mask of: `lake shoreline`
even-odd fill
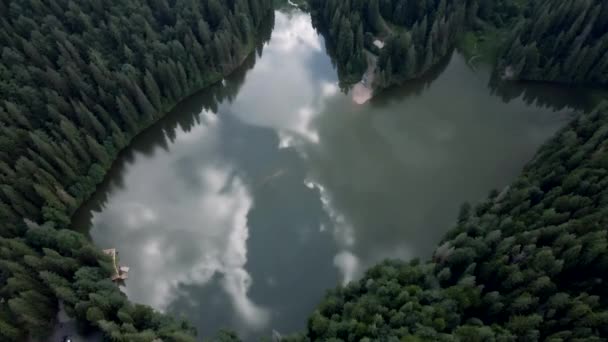
[[[199,93],[206,90],[219,85],[228,77],[233,74],[242,67],[247,59],[256,53],[259,42],[252,42],[247,48],[247,52],[241,57],[239,62],[223,75],[219,75],[213,79],[208,84],[189,92],[166,110],[162,110],[163,114],[156,118],[134,135],[127,139],[127,143],[112,156],[110,156],[111,161],[108,167],[104,168],[102,180],[96,184],[95,188],[77,204],[76,208],[73,212],[69,214],[70,220],[70,229],[80,231],[77,227],[73,227],[72,223],[74,218],[81,209],[92,197],[98,190],[100,185],[105,182],[109,172],[115,167],[115,164],[122,154],[131,147],[133,141],[175,111],[182,103],[187,101]],[[271,13],[266,20],[274,16]],[[256,40],[261,38],[256,36]]]
[[[357,278],[369,267],[386,257],[407,260],[417,257],[426,259],[454,220],[460,204],[465,201],[478,202],[493,188],[502,188],[514,178],[544,140],[563,124],[568,117],[519,98],[503,98],[487,85],[490,72],[485,66],[476,72],[469,68],[462,54],[456,53],[417,79],[383,91],[365,106],[354,105],[350,94],[340,93],[331,60],[305,14],[278,13],[273,37],[259,57],[215,90],[203,91],[134,143],[79,219],[79,227],[87,228],[94,245],[119,249],[122,260],[132,268],[129,282],[123,290],[131,300],[189,318],[205,338],[222,327],[230,327],[246,341],[270,335],[269,328],[286,333],[304,330],[306,319],[327,288]],[[314,275],[316,280],[295,299],[291,294],[298,284]],[[559,108],[551,87],[542,87],[543,93]],[[470,165],[483,165],[472,172]],[[557,95],[573,101],[577,97]],[[281,246],[269,253],[269,246]],[[305,254],[314,247],[314,256]],[[529,88],[523,83],[518,90]]]

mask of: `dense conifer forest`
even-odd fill
[[[608,72],[608,23],[605,19],[608,14],[608,4],[592,0],[576,1],[537,0],[531,1],[426,0],[420,1],[377,0],[366,1],[311,0],[312,13],[315,23],[326,37],[343,81],[347,83],[358,83],[369,64],[365,54],[378,56],[374,88],[382,88],[418,77],[437,63],[458,45],[459,35],[465,32],[473,32],[479,35],[497,31],[494,40],[506,40],[498,43],[499,55],[496,65],[503,78],[523,80],[550,81],[572,83],[606,84]],[[384,42],[384,47],[380,48],[372,43],[376,40]]]
[[[116,1],[4,1],[0,2],[0,58],[0,220],[2,224],[0,244],[0,341],[24,341],[28,333],[42,339],[51,331],[60,300],[68,314],[74,315],[84,327],[96,327],[114,341],[151,341],[158,338],[168,341],[191,341],[196,333],[189,325],[159,314],[148,307],[130,304],[111,280],[112,268],[110,260],[80,234],[66,229],[75,210],[95,189],[119,151],[137,134],[158,119],[179,101],[194,92],[217,81],[241,64],[262,37],[258,33],[262,26],[272,22],[272,0],[198,1],[144,0]]]
[[[465,19],[466,1],[462,0],[422,1],[388,1],[374,0],[368,1],[312,0],[313,19],[328,39],[334,53],[340,75],[347,82],[353,83],[358,81],[367,68],[366,50],[378,55],[378,75],[377,86],[384,87],[413,78],[427,71],[452,49],[459,30],[463,25]],[[381,49],[374,45],[375,39],[384,39],[385,46]]]
[[[608,84],[608,19],[608,3],[600,1],[543,1],[533,12],[530,16],[519,21],[515,33],[505,46],[498,62],[500,71],[507,78],[525,80],[535,80],[552,81],[573,84],[584,83],[602,85]]]
[[[188,95],[218,81],[241,64],[261,40],[268,39],[273,5],[272,0],[126,0],[120,1],[0,0],[0,239],[0,341],[24,341],[30,336],[43,340],[53,328],[60,304],[86,330],[98,330],[111,341],[195,341],[196,331],[187,323],[161,314],[146,306],[131,304],[110,279],[113,269],[112,261],[82,235],[69,229],[71,215],[99,184],[118,153],[138,134]],[[464,204],[456,226],[450,231],[429,261],[387,261],[369,270],[362,279],[331,291],[309,319],[307,331],[284,340],[369,341],[605,341],[608,337],[608,232],[608,103],[591,112],[581,114],[542,148],[511,187],[491,193],[489,199],[475,206]],[[506,37],[496,62],[497,74],[506,79],[549,81],[573,84],[607,85],[608,77],[608,3],[590,0],[495,0],[309,0],[314,22],[326,37],[342,79],[357,83],[367,68],[371,55],[377,62],[376,87],[385,87],[412,79],[431,69],[454,49],[461,33],[498,30]],[[223,340],[238,339],[233,334],[224,333]],[[385,42],[383,49],[374,44],[376,38]]]

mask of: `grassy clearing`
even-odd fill
[[[389,34],[396,34],[401,35],[399,34],[404,34],[409,31],[405,28],[405,27],[397,25],[383,18],[383,20],[385,24],[385,26]]]
[[[494,64],[498,57],[499,52],[506,39],[506,31],[501,30],[494,28],[487,28],[486,30],[480,31],[467,31],[460,36],[457,43],[457,48],[467,59],[472,65],[480,62],[490,64]]]

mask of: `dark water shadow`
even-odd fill
[[[555,111],[567,109],[573,109],[576,111],[591,111],[598,103],[601,99],[608,99],[608,87],[600,88],[602,87],[580,86],[563,84],[551,82],[523,81],[503,81],[494,72],[489,80],[488,87],[492,95],[500,97],[506,103],[521,98],[527,105],[553,109]]]
[[[572,109],[576,111],[590,111],[602,100],[608,99],[608,87],[579,86],[547,82],[523,81],[503,81],[493,71],[488,81],[488,89],[491,95],[499,97],[505,104],[520,98],[529,106],[534,106],[542,108],[547,108],[557,111],[568,109]],[[409,97],[420,96],[441,76],[450,64],[455,55],[454,51],[440,60],[437,64],[421,77],[407,82],[398,86],[394,86],[381,91],[372,98],[370,104],[375,107],[382,107],[394,101],[399,101]],[[488,64],[482,67],[490,67]]]
[[[382,107],[394,101],[401,101],[405,98],[416,96],[420,96],[424,91],[430,87],[432,83],[440,77],[450,64],[454,54],[454,51],[445,55],[439,62],[420,77],[406,82],[401,85],[389,87],[389,88],[379,91],[370,101],[370,105],[373,107]]]

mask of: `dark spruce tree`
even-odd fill
[[[80,234],[67,230],[72,213],[95,189],[118,152],[138,133],[157,120],[180,100],[200,89],[218,81],[237,67],[256,48],[262,27],[273,13],[271,0],[111,0],[105,1],[69,0],[0,0],[0,199],[0,341],[24,341],[30,336],[44,339],[53,326],[59,303],[85,327],[91,327],[101,331],[109,341],[193,341],[195,332],[189,325],[160,314],[145,306],[131,304],[110,280],[112,270],[108,259]]]
[[[570,0],[566,1],[544,0],[538,4],[530,15],[519,22],[516,30],[498,61],[498,69],[504,78],[523,80],[539,80],[575,84],[582,83],[600,85],[608,85],[608,19],[608,2],[590,0],[580,1]]]

